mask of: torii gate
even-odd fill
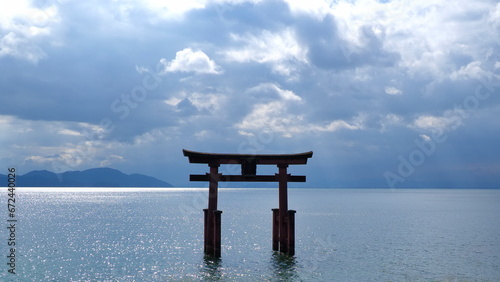
[[[258,182],[279,182],[279,209],[272,209],[273,213],[273,227],[272,234],[273,250],[278,251],[293,256],[295,249],[295,225],[294,218],[296,210],[288,210],[287,187],[287,182],[306,182],[306,176],[293,176],[287,173],[287,167],[290,165],[302,165],[307,163],[307,159],[312,157],[313,151],[296,154],[221,154],[196,152],[183,149],[184,156],[188,157],[190,163],[206,163],[210,168],[210,172],[203,175],[190,175],[190,181],[209,181],[209,190],[208,209],[204,209],[204,250],[205,254],[217,257],[221,256],[221,211],[217,209],[218,183],[220,181],[247,182],[245,181]],[[222,164],[241,164],[241,175],[223,175],[218,173],[218,167]],[[277,165],[278,169],[278,173],[274,175],[257,175],[256,171],[257,165]]]

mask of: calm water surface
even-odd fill
[[[222,212],[222,259],[214,261],[203,256],[203,209],[207,204],[207,189],[115,189],[17,188],[17,274],[14,279],[6,270],[7,239],[0,249],[5,260],[0,280],[8,281],[278,281],[500,281],[500,190],[449,190],[321,189],[289,189],[289,209],[296,209],[296,255],[291,259],[273,252],[271,246],[271,208],[277,208],[277,189],[221,189],[219,193],[219,208]],[[4,227],[3,237],[8,238]]]

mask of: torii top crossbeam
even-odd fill
[[[256,175],[256,169],[257,165],[300,165],[307,164],[307,159],[312,157],[313,151],[295,154],[234,154],[206,153],[196,152],[183,149],[184,156],[188,157],[190,163],[196,163],[207,164],[210,166],[217,166],[221,164],[232,164],[241,165],[241,175],[219,175],[218,181],[234,181],[239,182],[243,181],[262,182],[274,182],[279,181],[277,176],[273,175]],[[209,181],[209,174],[204,175],[190,175],[190,181]],[[293,176],[289,175],[287,181],[290,182],[305,182],[305,176]]]
[[[286,164],[307,164],[307,159],[312,157],[313,152],[309,152],[294,154],[232,154],[210,153],[206,153],[196,152],[183,149],[184,156],[188,157],[190,163],[207,163],[216,162],[219,164],[240,164],[247,160],[255,160],[257,164],[269,165]]]

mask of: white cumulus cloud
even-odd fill
[[[385,93],[389,95],[397,95],[402,94],[402,91],[395,87],[386,87],[385,89]]]
[[[456,80],[473,78],[474,79],[478,79],[487,75],[488,75],[488,71],[487,73],[482,67],[482,63],[479,61],[473,61],[467,65],[462,67],[458,70],[450,74],[450,78],[455,81]]]
[[[176,53],[176,57],[170,62],[163,58],[159,61],[164,67],[162,74],[170,72],[193,72],[198,73],[219,74],[222,72],[220,67],[202,51],[194,51],[190,48],[186,48]]]
[[[432,130],[452,131],[463,125],[465,119],[469,114],[462,110],[455,109],[457,110],[449,110],[445,112],[442,116],[426,115],[422,115],[414,120],[413,126],[419,129]]]
[[[294,101],[298,101],[298,102],[302,101],[302,98],[293,92],[293,91],[280,88],[279,86],[274,83],[263,83],[251,88],[247,90],[247,93],[252,94],[256,94],[263,93],[276,98],[280,98],[284,100]]]

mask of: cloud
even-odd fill
[[[455,71],[450,74],[450,78],[454,81],[456,80],[473,79],[479,79],[489,74],[488,72],[484,70],[481,66],[482,62],[478,61],[474,61],[464,66],[463,66],[459,69]]]
[[[307,57],[309,62],[322,69],[340,69],[353,68],[365,65],[386,67],[390,67],[398,62],[400,58],[398,52],[388,50],[384,44],[386,38],[385,33],[380,30],[380,27],[365,23],[366,24],[360,26],[355,35],[347,35],[340,32],[341,28],[339,24],[339,19],[330,12],[326,16],[320,19],[304,17],[299,19],[296,26],[299,41],[307,51]]]
[[[264,100],[261,94],[265,94],[269,102],[263,103],[255,104],[249,113],[240,122],[235,125],[240,135],[252,135],[252,132],[268,132],[279,133],[283,136],[289,138],[306,133],[333,132],[342,129],[356,130],[362,128],[362,118],[360,115],[352,124],[343,120],[335,120],[324,124],[309,122],[305,115],[298,114],[294,113],[295,106],[299,104],[303,104],[303,99],[292,91],[280,88],[278,85],[266,83],[250,88],[247,92]]]
[[[285,0],[289,6],[292,13],[297,14],[305,13],[319,19],[323,18],[326,15],[331,12],[330,9],[330,1],[316,0],[307,1],[307,2],[299,0]]]
[[[221,112],[226,104],[227,97],[222,94],[212,93],[202,93],[196,92],[190,93],[184,92],[180,92],[179,94],[173,95],[167,99],[162,101],[176,111],[174,112],[181,113],[184,115],[198,115],[217,114],[220,110]]]
[[[452,125],[455,121],[450,118],[445,117],[441,117],[426,115],[424,115],[419,117],[415,120],[414,125],[419,128],[426,129],[433,129],[448,130]]]
[[[402,94],[402,91],[395,87],[389,86],[387,87],[385,87],[385,93],[389,95],[398,95]]]
[[[81,136],[83,135],[79,132],[72,130],[66,129],[62,129],[58,131],[58,134],[67,135],[77,136]]]
[[[273,83],[263,83],[253,87],[249,88],[246,93],[258,98],[262,99],[269,98],[276,99],[280,98],[284,100],[291,101],[301,102],[303,99],[292,91],[280,88],[279,86]]]
[[[201,9],[206,6],[207,0],[196,0],[174,1],[148,0],[144,1],[144,3],[146,8],[155,13],[158,17],[162,18],[171,19],[175,19],[179,20],[183,19],[185,13],[194,9]],[[138,3],[130,3],[128,8],[131,9]]]
[[[20,37],[11,31],[0,39],[0,57],[5,56],[11,56],[29,61],[33,63],[37,63],[40,60],[46,57],[45,53],[42,49],[25,38]]]
[[[382,179],[383,170],[391,170],[399,155],[408,154],[416,139],[421,140],[436,131],[444,131],[449,137],[415,174],[415,179],[438,179],[427,171],[438,171],[440,178],[451,164],[457,167],[496,167],[498,162],[485,152],[496,150],[498,136],[499,82],[499,4],[494,1],[462,1],[459,6],[445,0],[433,1],[292,1],[196,0],[179,3],[160,1],[56,1],[41,3],[20,0],[0,12],[0,128],[7,133],[1,136],[0,161],[29,169],[50,169],[54,163],[70,170],[107,165],[132,173],[152,174],[165,180],[179,179],[179,185],[194,185],[178,177],[190,169],[179,148],[212,151],[238,152],[242,144],[258,144],[259,152],[268,153],[314,150],[317,165],[306,173],[314,181],[306,185],[325,186],[358,183],[364,178]],[[467,154],[467,145],[480,140],[484,154]],[[461,151],[460,161],[452,154]],[[333,158],[339,161],[335,163],[324,161]]]
[[[14,164],[17,166],[32,169],[46,169],[57,173],[69,170],[78,170],[106,165],[115,165],[123,162],[123,157],[119,157],[124,144],[115,141],[107,142],[104,139],[100,138],[102,129],[88,124],[82,124],[67,122],[39,122],[20,120],[12,117],[12,123],[31,130],[24,130],[15,132],[10,130],[14,142],[10,141],[11,145],[3,149],[12,153],[8,154],[2,151],[2,162]],[[29,140],[20,146],[15,143],[19,140]],[[29,171],[25,169],[21,170],[25,172]],[[98,131],[88,131],[94,129]]]
[[[0,29],[6,30],[17,33],[27,38],[31,38],[40,35],[48,35],[51,29],[51,25],[58,22],[60,19],[58,13],[59,12],[57,4],[53,4],[40,7],[36,7],[31,1],[21,0],[14,3],[9,3],[9,5],[4,5],[2,11],[0,11]]]
[[[50,36],[53,26],[60,21],[57,5],[52,5],[40,8],[32,6],[33,4],[28,1],[21,0],[4,6],[0,12],[0,30],[3,34],[0,38],[0,57],[9,56],[28,61],[34,64],[47,57],[46,52],[40,46],[40,42]]]
[[[280,101],[274,101],[269,103],[255,105],[252,110],[240,123],[236,124],[236,128],[244,134],[249,131],[277,132],[281,133],[286,137],[292,137],[292,134],[297,132],[295,124],[299,124],[304,117],[291,114],[287,112],[286,104]]]
[[[190,48],[186,48],[176,53],[176,58],[169,62],[163,58],[159,61],[164,67],[162,74],[165,74],[171,72],[194,72],[200,74],[204,73],[209,74],[218,74],[222,73],[221,68],[202,51],[194,51]]]
[[[200,111],[204,111],[205,110],[214,113],[222,109],[224,103],[225,97],[222,95],[209,93],[209,94],[196,93],[192,93],[188,98],[191,103]]]
[[[307,63],[306,50],[298,43],[294,31],[290,29],[286,29],[279,32],[274,33],[267,30],[262,31],[260,34],[249,34],[243,35],[235,34],[231,34],[231,38],[234,42],[244,44],[237,48],[232,48],[222,51],[227,61],[240,63],[255,62],[265,64],[269,64],[273,71],[279,74],[286,76],[292,75],[298,69],[296,64]]]
[[[235,125],[239,130],[239,134],[244,135],[255,135],[251,132],[268,132],[279,133],[283,136],[289,138],[311,133],[332,132],[344,129],[351,130],[363,129],[362,121],[358,118],[353,122],[349,122],[344,120],[335,120],[326,124],[308,123],[303,115],[295,115],[288,110],[285,103],[279,101],[275,101],[265,104],[261,104],[255,105],[251,112],[239,123]]]
[[[325,126],[311,125],[313,126],[307,126],[308,130],[313,131],[318,131],[333,132],[342,129],[356,130],[361,129],[363,128],[362,121],[361,117],[357,117],[354,122],[350,123],[347,122],[343,120],[336,120],[331,122]]]
[[[500,28],[500,3],[497,3],[495,8],[490,11],[490,21],[496,26],[494,27]]]
[[[464,124],[465,120],[471,116],[471,111],[468,112],[462,109],[456,108],[453,110],[448,110],[441,116],[429,115],[425,114],[420,116],[416,118],[413,124],[416,128],[420,129],[433,130],[438,130],[441,132],[446,132],[455,130]]]
[[[401,116],[391,113],[389,113],[382,117],[381,116],[379,123],[381,132],[385,132],[385,131],[389,130],[390,127],[399,126],[403,126],[405,125],[404,118]]]

